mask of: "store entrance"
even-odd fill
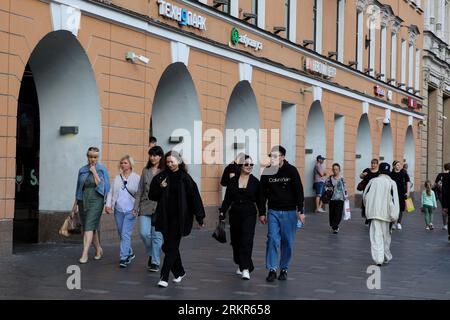
[[[33,74],[29,66],[27,64],[23,77],[19,96],[17,118],[16,162],[15,195],[15,209],[13,225],[13,244],[34,243],[38,242],[38,234],[39,216],[38,212],[39,194],[39,160],[40,138],[39,106]]]

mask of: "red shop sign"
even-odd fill
[[[379,85],[375,85],[374,88],[374,92],[375,96],[382,97],[386,96],[385,95],[385,90],[381,87]]]

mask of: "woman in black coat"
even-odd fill
[[[189,235],[192,229],[194,216],[201,227],[203,227],[203,220],[205,216],[205,212],[198,188],[191,176],[187,172],[186,167],[180,155],[174,151],[170,151],[165,156],[166,169],[154,177],[151,184],[149,194],[149,199],[158,202],[155,214],[156,214],[155,229],[163,234],[164,242],[162,249],[165,254],[163,265],[161,271],[161,278],[157,285],[161,287],[167,287],[170,271],[174,276],[173,282],[179,283],[185,275],[185,271],[183,267],[179,250],[180,242],[182,237]]]
[[[245,280],[250,280],[250,273],[254,268],[251,256],[252,256],[253,243],[257,214],[257,205],[261,205],[260,196],[260,183],[258,179],[251,174],[253,166],[252,159],[246,154],[243,160],[239,165],[240,169],[240,174],[231,179],[226,190],[225,198],[219,211],[220,212],[219,219],[224,221],[226,213],[230,207],[229,219],[230,227],[231,244],[233,249],[233,257],[234,261],[238,266],[237,274],[241,276]],[[261,212],[265,211],[260,209]]]

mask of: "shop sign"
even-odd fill
[[[246,47],[250,47],[258,51],[263,49],[263,44],[260,42],[255,40],[248,37],[247,34],[243,35],[240,35],[238,30],[234,27],[231,32],[231,42],[233,45],[237,45],[239,43],[243,44]]]
[[[380,97],[384,97],[385,95],[385,91],[381,86],[377,85],[375,85],[374,88],[374,92],[375,96]]]
[[[183,8],[179,7],[168,2],[163,0],[158,0],[159,10],[159,15],[163,16],[170,19],[177,21],[180,26],[190,26],[202,30],[206,30],[206,18],[202,16],[196,14]]]
[[[305,70],[311,73],[318,74],[327,78],[331,78],[336,76],[336,68],[329,66],[328,64],[317,61],[310,58],[306,58],[305,61]]]
[[[418,101],[410,97],[408,97],[403,99],[402,98],[402,102],[406,104],[407,104],[408,108],[414,109],[418,109],[421,108],[421,105],[416,102]]]

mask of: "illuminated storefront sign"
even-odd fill
[[[327,78],[331,78],[336,76],[336,68],[330,66],[324,63],[308,58],[306,58],[304,64],[305,70],[311,73],[318,74]]]
[[[384,97],[385,95],[385,91],[381,86],[377,85],[375,85],[374,88],[374,92],[375,96],[380,97]]]
[[[255,40],[248,37],[247,34],[243,35],[240,35],[238,30],[234,27],[231,32],[231,42],[233,45],[237,45],[239,43],[243,44],[246,47],[250,47],[255,49],[255,51],[258,51],[263,49],[263,44],[260,42]]]
[[[168,2],[163,0],[158,0],[159,10],[159,15],[166,17],[170,19],[178,21],[180,26],[190,26],[202,30],[206,30],[206,18],[202,16],[196,14],[183,8],[179,7]]]

